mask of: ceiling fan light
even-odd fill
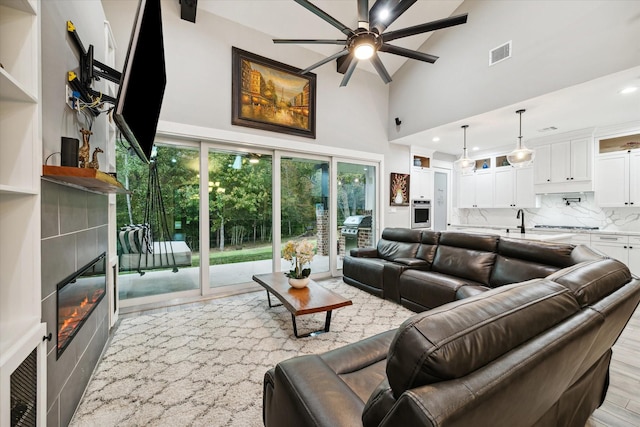
[[[356,58],[364,60],[364,59],[368,59],[372,57],[374,53],[374,46],[366,42],[364,43],[359,44],[355,47],[354,54]]]

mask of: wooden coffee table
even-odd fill
[[[332,310],[345,306],[352,305],[352,301],[345,298],[334,292],[323,287],[312,280],[310,280],[307,287],[300,289],[293,288],[288,283],[288,278],[281,272],[277,273],[273,273],[254,275],[252,279],[265,288],[267,292],[269,307],[275,307],[283,305],[291,312],[294,333],[297,338],[313,336],[326,332],[329,332]],[[307,333],[298,336],[296,321],[296,316],[315,313],[326,312],[326,319],[324,329]],[[274,295],[280,300],[282,304],[271,305],[270,293]]]

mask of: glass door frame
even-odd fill
[[[320,154],[280,150],[274,150],[273,157],[273,188],[279,191],[273,191],[273,239],[274,244],[273,249],[273,272],[281,272],[281,257],[276,255],[282,254],[281,235],[281,197],[280,193],[281,185],[281,163],[282,157],[288,157],[324,161],[329,164],[329,176],[331,181],[334,177],[332,156]],[[336,248],[330,244],[329,247],[329,268],[327,272],[313,273],[309,276],[313,279],[318,279],[332,276],[335,269],[335,262],[332,258],[336,256]],[[331,213],[335,208],[337,199],[334,193],[335,189],[330,181],[329,209]],[[334,237],[332,228],[330,226],[330,243]]]
[[[135,307],[150,306],[169,306],[171,301],[178,300],[197,299],[202,296],[202,281],[199,288],[164,293],[127,299],[120,299],[118,296],[118,303],[119,310]],[[202,145],[198,142],[179,139],[163,138],[156,138],[156,143],[166,146],[171,146],[179,148],[184,148],[196,150],[202,160]],[[200,265],[200,279],[202,275],[202,268]],[[202,179],[199,184],[202,186]]]
[[[227,152],[252,153],[272,156],[272,188],[278,188],[275,184],[275,176],[280,174],[275,172],[276,162],[279,168],[279,157],[276,161],[276,150],[239,143],[225,143],[218,141],[201,141],[200,173],[200,288],[202,296],[224,296],[254,290],[262,289],[257,283],[237,284],[215,287],[210,286],[210,267],[209,263],[210,247],[210,237],[209,228],[210,216],[208,184],[209,180],[209,153],[216,150]],[[272,190],[272,214],[275,215],[276,192]],[[276,227],[276,218],[273,216],[272,233]],[[274,238],[275,234],[271,234],[274,242]],[[279,191],[277,196],[279,204]]]
[[[382,208],[383,192],[384,186],[382,182],[382,162],[335,156],[332,155],[330,169],[330,184],[331,188],[330,207],[330,224],[334,224],[330,228],[330,242],[338,242],[337,208],[338,182],[338,163],[350,163],[375,167],[376,171],[375,175],[376,183],[375,195],[377,195],[375,203],[375,214],[372,223],[372,235],[374,239],[373,245],[375,245],[379,236],[379,232],[382,222]],[[330,269],[332,277],[338,277],[342,276],[342,269],[339,270],[337,261],[338,253],[337,245],[330,245]]]

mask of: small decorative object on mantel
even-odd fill
[[[89,163],[88,167],[91,168],[98,170],[99,168],[98,153],[102,153],[104,152],[101,148],[97,147],[94,151],[92,155],[92,159]]]
[[[390,178],[390,206],[409,206],[409,194],[410,174],[391,173]]]
[[[83,143],[79,150],[78,156],[79,158],[79,167],[83,168],[87,168],[91,166],[89,166],[90,151],[90,146],[89,139],[92,132],[83,128],[79,131],[83,134]]]
[[[307,286],[309,282],[309,276],[311,272],[311,268],[303,268],[305,264],[309,263],[313,260],[314,254],[313,244],[305,239],[298,242],[288,241],[285,245],[282,251],[283,258],[291,262],[294,268],[285,273],[291,286],[295,288],[303,288]]]

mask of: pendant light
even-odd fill
[[[522,109],[515,112],[520,115],[520,127],[517,145],[516,149],[507,155],[507,159],[510,164],[515,167],[520,168],[525,167],[531,165],[535,157],[535,152],[532,150],[525,147],[522,143],[522,115],[526,110]]]
[[[454,162],[454,169],[463,173],[468,173],[474,170],[475,162],[469,158],[467,154],[466,139],[466,129],[470,126],[464,125],[460,127],[462,127],[464,131],[464,139],[463,152],[460,158]]]

